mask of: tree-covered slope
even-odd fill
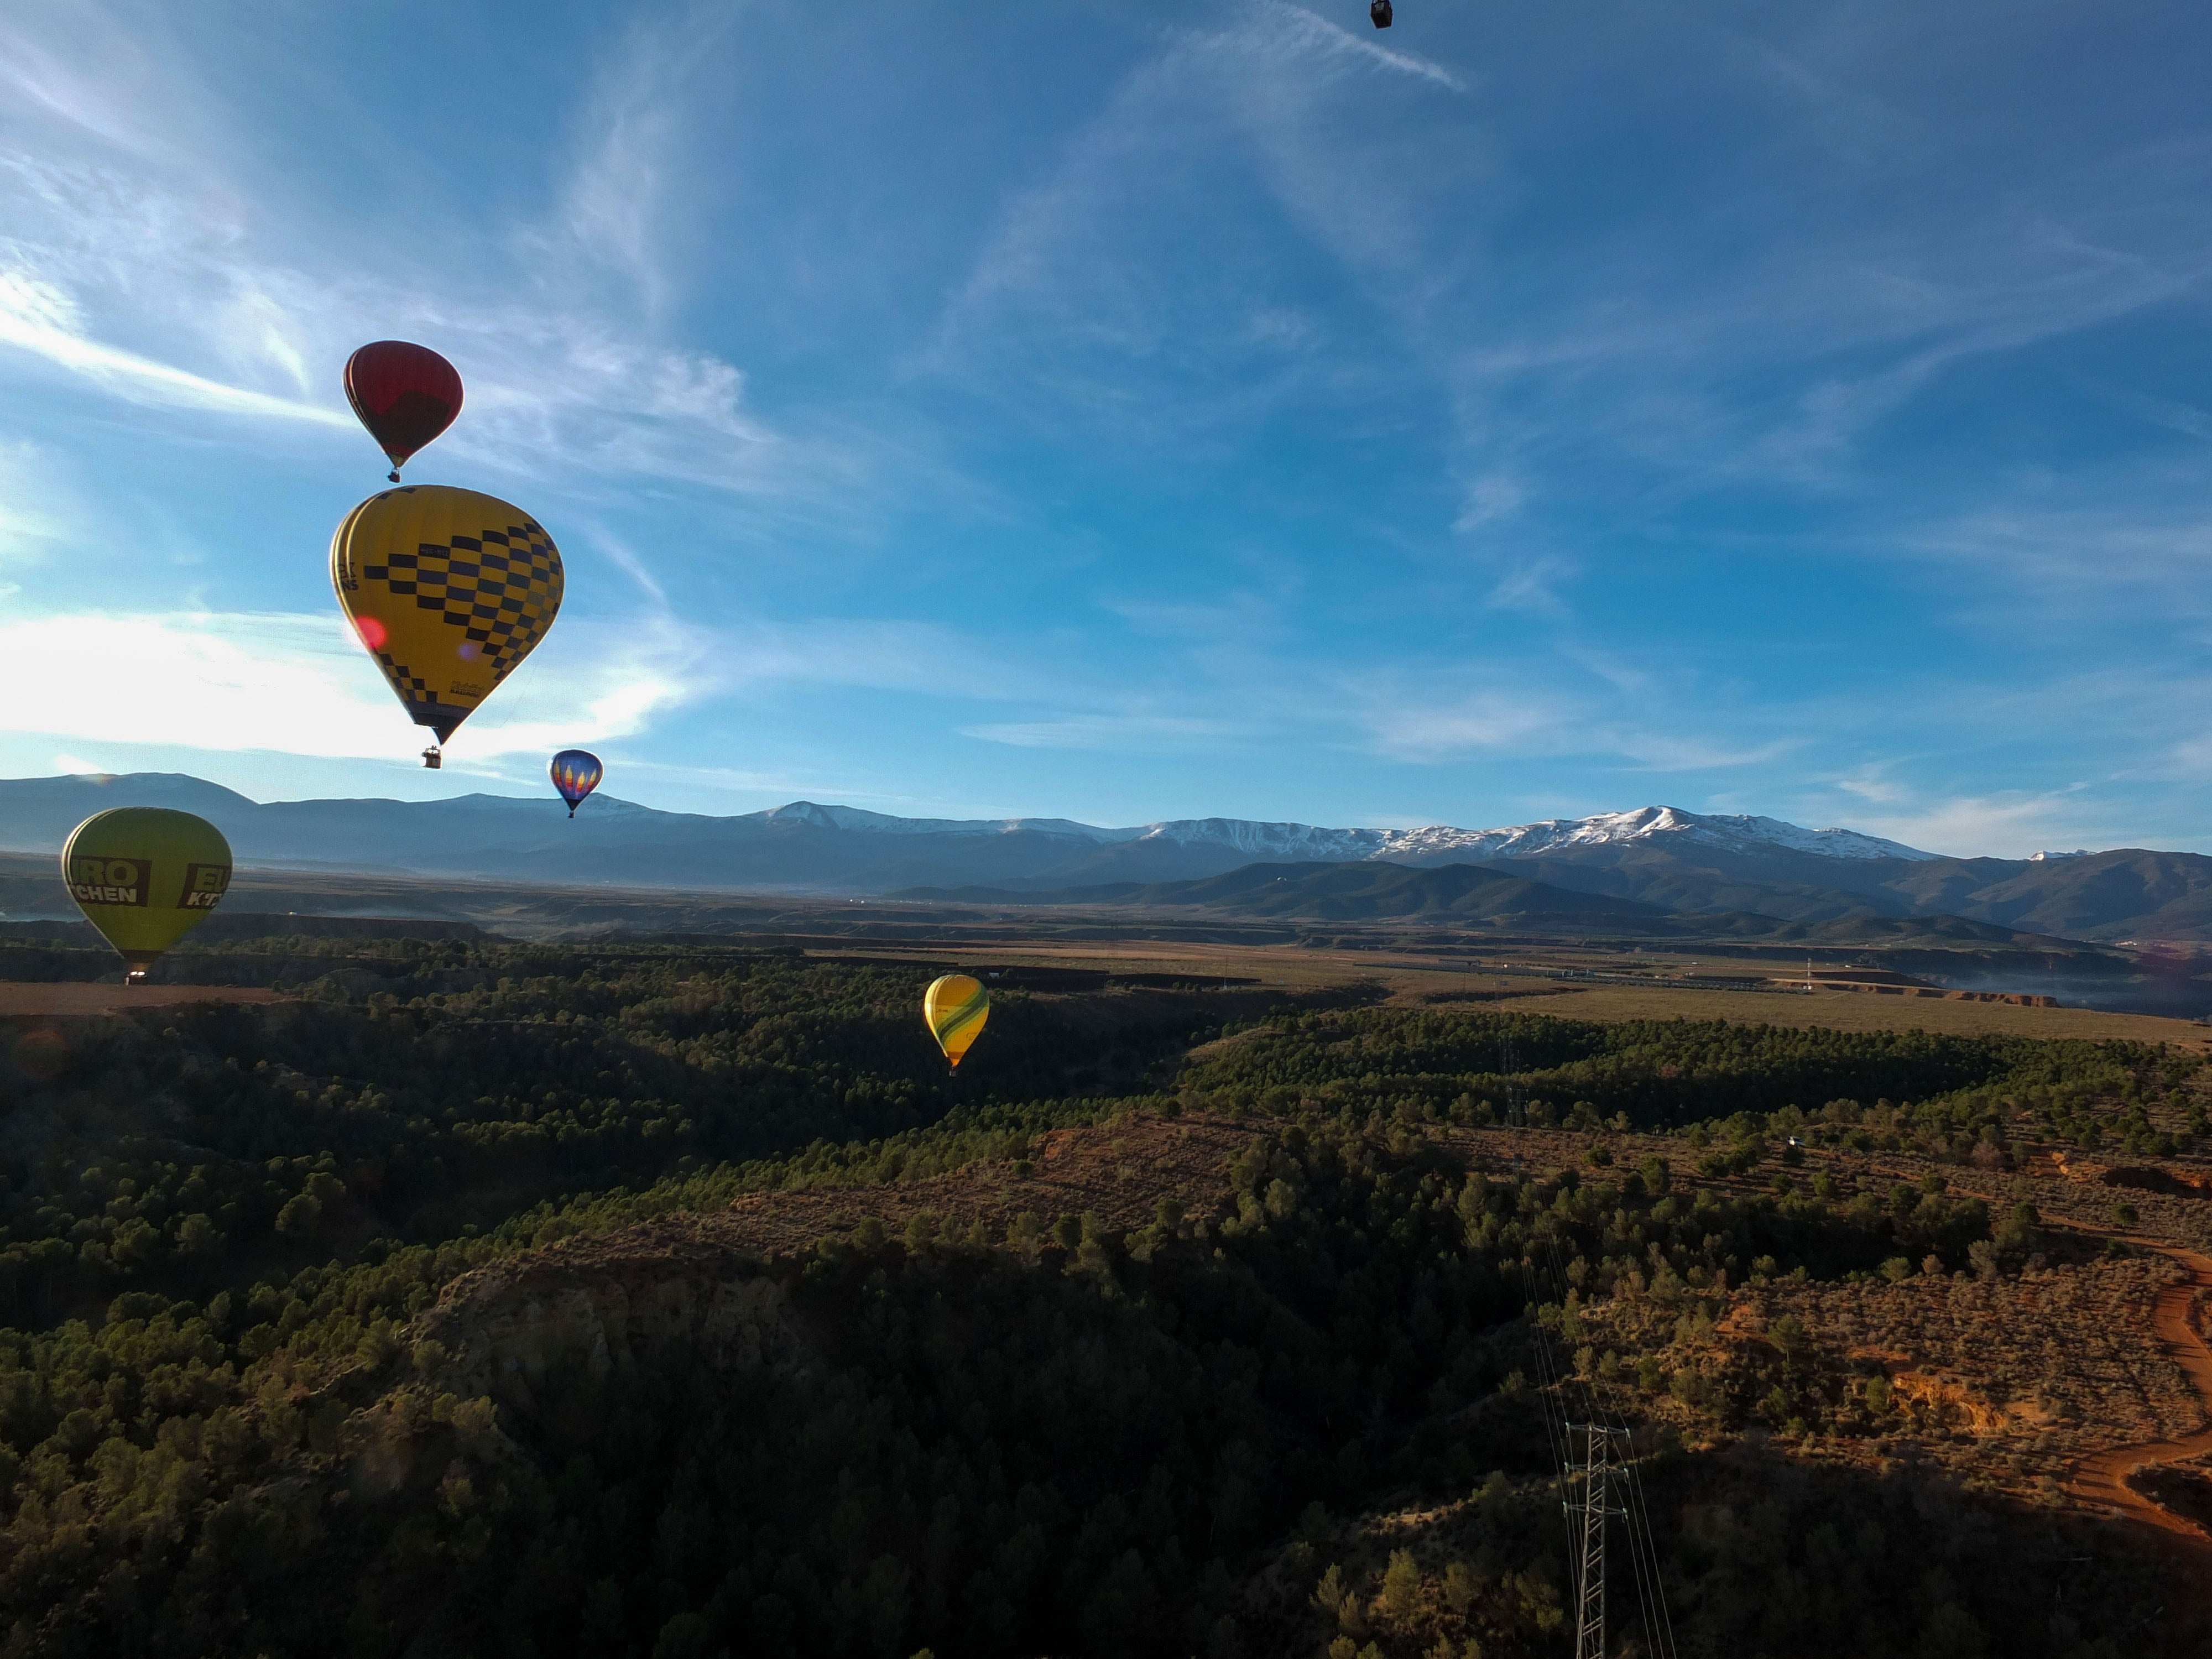
[[[12,1653],[775,1655],[1549,1655],[1562,1651],[1568,1559],[1542,1423],[1538,1343],[1640,1401],[1683,1652],[2051,1654],[2198,1651],[2160,1602],[2159,1568],[2084,1528],[1919,1474],[1741,1454],[1744,1436],[1881,1448],[1918,1420],[1809,1342],[1712,1347],[1739,1286],[1829,1287],[2022,1273],[2040,1242],[2034,1220],[1930,1180],[1896,1189],[1748,1180],[1794,1123],[1822,1147],[1863,1143],[1983,1172],[2021,1133],[2171,1151],[2197,1066],[2156,1050],[1319,1008],[1248,990],[1006,996],[955,1085],[912,1018],[921,971],[710,951],[542,950],[459,941],[331,941],[303,1002],[16,1031],[0,1102],[5,1323],[0,1333],[0,1591]],[[1589,1159],[1529,1170],[1479,1126],[1505,1101],[1588,1127]],[[1210,1185],[1183,1170],[1146,1210],[1142,1152],[1197,1114],[1232,1149]],[[732,1200],[769,1206],[806,1198],[812,1230],[767,1248],[708,1224]],[[1422,1556],[1362,1565],[1363,1516],[1420,1512]],[[1058,1209],[877,1201],[971,1185],[1038,1192],[1053,1176]],[[1601,1121],[1697,1127],[1627,1168]]]

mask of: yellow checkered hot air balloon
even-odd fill
[[[954,1069],[983,1029],[988,1012],[988,994],[983,984],[969,975],[956,974],[941,976],[928,986],[922,1002],[925,1018],[931,1032]]]
[[[532,651],[550,627],[561,605],[565,580],[560,554],[544,529],[517,507],[484,494],[447,486],[405,486],[373,495],[349,512],[332,538],[331,575],[341,607],[416,724],[431,727],[441,744]],[[434,744],[424,756],[426,765],[440,765],[440,751]]]

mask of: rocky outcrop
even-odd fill
[[[1170,1120],[1147,1113],[1095,1126],[1041,1133],[1018,1160],[982,1163],[922,1179],[748,1194],[714,1212],[670,1214],[611,1232],[575,1237],[475,1270],[455,1280],[414,1325],[418,1364],[437,1389],[467,1400],[485,1396],[535,1415],[548,1376],[581,1371],[600,1379],[673,1350],[718,1369],[805,1370],[812,1351],[788,1313],[782,1264],[805,1256],[823,1237],[845,1237],[865,1219],[897,1237],[915,1224],[995,1244],[1024,1212],[1048,1226],[1061,1215],[1090,1214],[1116,1233],[1147,1225],[1167,1199],[1194,1220],[1212,1218],[1229,1205],[1228,1162],[1254,1139],[1251,1127],[1202,1116]]]
[[[439,1388],[466,1398],[485,1396],[531,1413],[550,1374],[580,1372],[599,1380],[678,1350],[719,1370],[805,1368],[809,1349],[788,1320],[784,1287],[751,1253],[733,1252],[699,1260],[686,1254],[656,1253],[624,1261],[550,1261],[543,1256],[486,1267],[465,1276],[418,1322],[418,1352]]]

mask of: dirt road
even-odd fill
[[[2129,1476],[2150,1467],[2180,1462],[2212,1454],[2212,1426],[2197,1433],[2177,1440],[2139,1443],[2091,1455],[2077,1465],[2069,1489],[2083,1503],[2154,1528],[2160,1543],[2182,1565],[2200,1609],[2212,1608],[2212,1534],[2154,1502],[2129,1485]],[[2212,1418],[2212,1355],[2191,1317],[2198,1291],[2212,1290],[2212,1257],[2149,1237],[2130,1237],[2126,1241],[2166,1256],[2188,1270],[2190,1279],[2161,1290],[2154,1306],[2154,1329],[2195,1388],[2209,1419]]]
[[[181,985],[128,986],[114,983],[0,981],[0,1018],[37,1018],[86,1017],[212,1002],[265,1004],[295,1000],[288,994],[264,988]]]

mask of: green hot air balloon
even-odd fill
[[[76,827],[62,853],[64,879],[79,908],[125,960],[127,983],[140,983],[155,961],[200,923],[219,902],[232,878],[233,856],[226,839],[212,824],[191,814],[164,808],[123,807],[100,812]]]

